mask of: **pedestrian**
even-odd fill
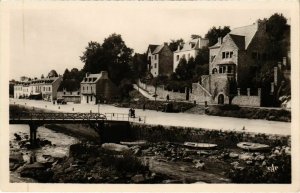
[[[143,105],[143,111],[145,111],[145,102]]]
[[[168,102],[169,100],[169,94],[167,94],[166,99]]]
[[[135,118],[135,109],[133,107],[132,112],[132,117]]]

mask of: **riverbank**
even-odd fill
[[[270,121],[257,119],[251,119],[224,117],[213,116],[203,115],[184,113],[166,113],[157,111],[136,109],[136,116],[146,117],[146,124],[156,124],[167,126],[178,126],[200,128],[204,128],[214,130],[242,131],[257,133],[273,134],[284,135],[290,135],[291,131],[291,123],[287,122]],[[76,104],[58,105],[54,105],[48,102],[44,101],[23,100],[17,99],[11,99],[10,104],[20,105],[21,108],[25,107],[29,109],[42,109],[50,111],[65,112],[72,112],[85,113],[94,112],[107,113],[117,113],[128,114],[128,108],[123,108],[115,107],[111,105],[104,105]]]
[[[44,155],[37,159],[32,163],[26,163],[14,171],[19,172],[22,177],[33,178],[36,182],[67,183],[148,183],[216,183],[290,183],[291,162],[290,147],[283,139],[281,144],[276,144],[277,139],[269,138],[264,141],[271,145],[269,149],[265,151],[245,151],[229,144],[221,145],[225,141],[219,141],[217,149],[203,149],[191,148],[183,145],[183,143],[165,140],[158,142],[154,142],[154,137],[153,140],[143,144],[134,144],[129,146],[121,145],[115,143],[105,146],[94,141],[88,141],[70,144],[68,150],[68,155],[59,158],[51,155]],[[217,141],[222,137],[230,141],[229,135],[225,134],[222,136],[210,137],[210,142]],[[149,136],[151,129],[147,128],[148,132],[140,135],[141,139],[145,139],[145,136]],[[26,140],[25,134],[20,133],[21,141]],[[208,133],[199,138],[203,139],[208,137]],[[183,132],[178,132],[177,138]],[[68,124],[69,130],[73,127]],[[185,139],[185,135],[180,138]],[[83,125],[82,130],[86,129]],[[158,141],[162,139],[155,139]]]

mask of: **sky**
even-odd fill
[[[76,68],[81,69],[84,65],[79,58],[84,51],[89,41],[96,41],[100,43],[112,33],[120,34],[128,47],[133,48],[135,53],[145,53],[149,44],[162,44],[171,40],[182,38],[186,41],[190,38],[191,34],[197,34],[203,37],[210,28],[214,26],[230,26],[231,29],[252,24],[258,19],[268,18],[275,13],[282,13],[286,18],[290,18],[290,12],[286,9],[252,9],[221,9],[203,8],[200,6],[192,6],[186,7],[177,6],[170,8],[166,6],[164,7],[152,6],[140,8],[138,6],[125,8],[104,6],[92,6],[73,9],[66,7],[52,8],[40,8],[37,6],[33,8],[29,7],[10,10],[9,27],[9,39],[10,69],[9,78],[17,80],[22,76],[37,77],[46,76],[50,70],[54,69],[61,75],[67,67],[69,69]]]

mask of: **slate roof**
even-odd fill
[[[148,51],[150,48],[151,53],[153,53],[153,51],[160,45],[154,45],[150,44],[148,47]]]
[[[183,46],[179,49],[181,50],[177,50],[174,52],[180,52],[185,51],[198,49],[199,47],[199,40],[197,39],[193,39],[183,44]]]
[[[245,48],[246,50],[248,46],[252,40],[257,31],[258,27],[257,29],[257,23],[252,23],[254,24],[246,26],[235,28],[230,32],[228,33],[233,35],[244,36],[245,38]]]
[[[95,83],[101,78],[102,74],[100,73],[98,74],[90,74],[86,77],[84,77],[81,83]]]
[[[156,48],[152,53],[152,54],[156,54],[160,53],[162,49],[164,46],[164,44],[157,46]]]
[[[240,50],[244,50],[245,48],[245,36],[242,36],[230,34],[229,35],[236,45]]]

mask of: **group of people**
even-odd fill
[[[135,109],[134,108],[130,108],[129,111],[129,115],[131,118],[135,118]]]

